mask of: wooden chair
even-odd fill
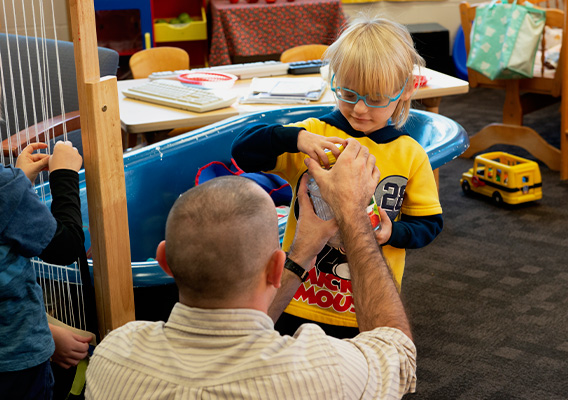
[[[309,44],[291,48],[285,51],[281,54],[280,61],[284,63],[294,62],[299,61],[305,61],[316,60],[321,59],[324,53],[329,46],[325,45],[317,44]]]
[[[518,146],[526,150],[544,163],[552,170],[562,170],[561,179],[568,179],[568,157],[561,157],[561,151],[547,143],[536,131],[523,125],[523,115],[539,109],[558,101],[561,91],[563,71],[566,67],[565,54],[567,35],[563,35],[563,44],[558,65],[553,77],[536,76],[530,79],[498,80],[491,80],[476,71],[468,69],[468,79],[471,87],[485,87],[505,90],[506,94],[503,110],[503,122],[490,124],[474,135],[470,137],[470,147],[462,156],[471,157],[494,144],[504,144]],[[460,11],[462,28],[464,32],[466,52],[469,53],[472,24],[475,17],[476,5],[471,6],[466,2],[461,2]],[[564,28],[564,12],[557,9],[546,9],[545,29],[550,28]],[[568,145],[563,134],[562,145],[564,149]],[[544,52],[545,40],[540,44],[544,59]]]
[[[153,72],[167,71],[184,70],[189,69],[190,62],[188,53],[183,49],[175,47],[156,47],[139,51],[132,55],[129,62],[130,69],[134,79],[146,78]]]
[[[185,50],[175,47],[156,47],[139,51],[132,55],[129,62],[129,66],[134,79],[147,78],[152,72],[183,70],[189,69],[190,65],[190,59],[188,54]],[[179,128],[166,132],[148,132],[143,135],[146,144],[154,143],[179,134],[184,133],[194,128]],[[128,135],[128,143],[124,144],[125,148],[136,146],[138,141],[137,135]]]

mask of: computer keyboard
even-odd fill
[[[121,91],[127,97],[148,102],[182,109],[197,112],[204,112],[231,106],[236,101],[237,96],[228,93],[228,91],[217,91],[190,86],[174,80],[156,80]]]
[[[149,77],[150,80],[161,79],[177,79],[178,76],[184,73],[193,72],[217,72],[230,73],[239,77],[239,79],[250,79],[254,77],[264,77],[271,76],[286,75],[288,72],[289,63],[284,63],[277,61],[266,61],[262,62],[257,62],[216,66],[205,68],[197,68],[189,70],[165,71],[152,73]]]

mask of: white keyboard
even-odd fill
[[[179,81],[169,80],[156,80],[124,90],[121,92],[127,97],[176,108],[197,112],[204,112],[214,110],[231,106],[236,101],[237,96],[228,93],[228,91],[216,91],[208,89],[203,89],[192,86],[185,85]]]
[[[249,79],[255,77],[262,77],[284,75],[288,74],[289,63],[284,63],[277,61],[267,61],[263,62],[256,62],[250,63],[215,66],[207,68],[198,68],[189,70],[165,71],[152,73],[149,77],[150,80],[161,79],[177,79],[178,76],[184,73],[193,72],[217,72],[230,73],[239,77],[239,79]]]

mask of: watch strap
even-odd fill
[[[285,262],[284,267],[285,268],[297,275],[301,281],[301,282],[305,282],[307,279],[309,275],[309,271],[304,270],[302,267],[295,262],[289,258],[287,257]]]

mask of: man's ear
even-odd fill
[[[280,288],[283,269],[286,258],[286,253],[279,249],[274,252],[271,257],[267,265],[266,269],[267,283],[273,285],[276,289]]]
[[[165,273],[170,276],[173,277],[173,275],[167,263],[166,258],[166,244],[165,240],[160,242],[157,248],[156,253],[156,259],[158,263]]]

